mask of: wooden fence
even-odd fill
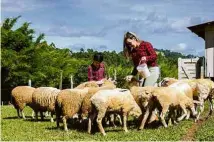
[[[178,79],[191,79],[196,78],[196,67],[197,61],[200,59],[198,58],[194,58],[186,59],[178,58]],[[203,70],[202,68],[201,70]]]

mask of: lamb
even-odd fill
[[[35,105],[34,110],[36,116],[36,120],[38,120],[38,112],[40,112],[41,117],[42,121],[44,119],[42,111],[43,112],[47,111],[51,112],[51,122],[53,122],[53,115],[55,112],[55,104],[56,98],[60,91],[59,89],[51,87],[40,87],[36,89],[35,88],[34,94],[33,92],[32,98],[34,105]]]
[[[14,106],[16,108],[18,117],[20,117],[20,110],[21,112],[22,118],[25,119],[26,119],[24,114],[23,110],[26,105],[31,107],[32,108],[33,108],[32,97],[33,91],[34,93],[35,88],[28,86],[18,86],[14,88],[11,93],[12,99],[12,103]]]
[[[178,121],[181,121],[186,115],[187,117],[187,112],[186,108],[192,109],[191,110],[194,117],[195,115],[196,117],[197,113],[195,110],[193,100],[186,96],[184,92],[180,90],[174,88],[166,87],[158,87],[153,90],[154,91],[148,92],[147,92],[148,94],[141,95],[143,96],[142,100],[144,100],[143,106],[147,108],[145,113],[144,118],[141,124],[140,129],[144,129],[144,125],[150,113],[156,108],[158,108],[159,111],[161,111],[160,117],[161,121],[165,128],[167,125],[165,121],[165,116],[168,110],[173,112],[177,107],[181,107],[181,108],[184,113],[183,115],[178,118]]]
[[[105,136],[106,134],[103,128],[102,124],[102,120],[104,117],[106,113],[112,113],[110,112],[118,113],[122,114],[123,118],[123,130],[124,128],[125,132],[128,132],[127,125],[126,123],[128,115],[132,115],[136,117],[139,117],[142,113],[140,108],[135,101],[129,90],[123,89],[115,89],[111,90],[101,90],[99,91],[90,99],[93,106],[92,111],[92,112],[89,117],[89,125],[87,126],[91,126],[91,124],[97,115],[96,123],[97,122],[100,132]]]

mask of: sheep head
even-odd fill
[[[162,87],[166,87],[178,81],[177,79],[173,78],[165,77],[167,78],[165,78],[161,81],[161,85]]]

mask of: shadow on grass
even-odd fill
[[[23,119],[16,116],[12,116],[14,117],[6,117],[2,119],[21,119],[19,120]]]
[[[161,122],[159,121],[153,121],[152,123],[148,124],[145,125],[145,128],[148,129],[156,129],[162,126],[163,126]]]
[[[32,119],[25,119],[25,121],[36,122],[51,122],[50,119],[46,119],[42,120],[40,119],[36,120],[31,118]],[[53,121],[53,123],[54,123],[54,122]]]
[[[2,119],[16,119],[25,120],[29,120],[33,118],[30,116],[26,116],[25,115],[26,119],[24,119],[21,117],[16,116],[12,116],[10,117],[5,117]]]

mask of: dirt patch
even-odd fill
[[[206,120],[204,117],[203,119],[197,120],[199,121],[195,123],[190,127],[192,128],[189,128],[187,132],[181,139],[181,141],[194,141],[194,139],[195,141],[194,136],[198,129]]]

